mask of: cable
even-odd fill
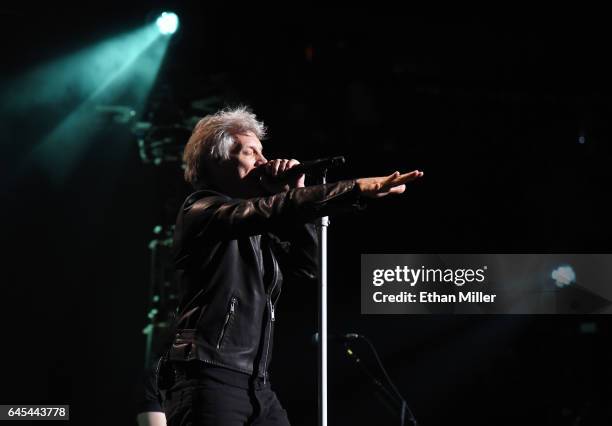
[[[405,418],[405,414],[407,410],[410,422],[415,426],[419,425],[418,424],[414,415],[411,410],[408,406],[405,400],[397,388],[393,383],[390,378],[373,344],[366,336],[359,334],[358,337],[364,340],[368,345],[372,351],[378,364],[380,368],[383,373],[386,380],[391,387],[394,392],[401,402],[401,426],[404,426]]]

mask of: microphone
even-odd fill
[[[362,337],[362,336],[356,333],[348,333],[340,335],[332,333],[328,333],[328,341],[344,342],[352,340],[356,340]],[[311,341],[312,344],[318,344],[320,341],[319,332],[313,334]]]
[[[307,161],[303,162],[276,176],[266,175],[263,171],[263,166],[262,169],[262,175],[267,179],[278,181],[287,181],[298,178],[300,175],[305,174],[310,175],[319,173],[332,168],[335,168],[342,165],[346,162],[345,157],[341,156],[334,157],[331,157]]]

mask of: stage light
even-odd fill
[[[568,265],[563,265],[565,266],[560,266],[556,269],[551,272],[551,278],[554,280],[557,287],[562,288],[568,286],[572,284],[576,281],[576,275],[572,267]]]
[[[169,35],[174,34],[177,30],[179,25],[179,21],[178,17],[175,13],[171,12],[164,12],[156,19],[156,24],[160,33],[165,35]]]
[[[115,165],[127,158],[127,145],[123,138],[131,137],[126,126],[138,121],[144,110],[171,39],[161,34],[154,21],[149,19],[145,25],[103,40],[63,57],[42,65],[13,80],[0,94],[0,112],[9,111],[17,118],[34,110],[47,120],[37,120],[37,125],[46,132],[32,141],[30,150],[15,167],[21,173],[26,173],[34,167],[42,171],[55,185],[64,183],[92,146],[92,142],[104,132],[118,131],[104,149],[112,153]],[[110,118],[117,127],[108,127]]]

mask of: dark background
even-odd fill
[[[385,199],[356,215],[333,218],[330,230],[330,331],[364,333],[374,342],[391,376],[423,425],[610,425],[610,318],[603,316],[365,316],[360,314],[359,271],[360,253],[421,252],[610,252],[609,206],[612,68],[608,62],[611,28],[596,13],[537,18],[530,14],[475,16],[415,15],[393,11],[300,8],[292,11],[214,10],[205,5],[138,2],[93,4],[74,10],[44,11],[29,5],[2,6],[3,83],[16,79],[26,70],[143,23],[148,15],[166,7],[178,13],[182,26],[170,44],[146,110],[147,118],[169,123],[195,114],[191,101],[217,95],[220,105],[248,104],[271,131],[264,147],[268,158],[312,159],[329,155],[346,155],[350,163],[331,178],[385,175],[396,170],[424,169],[425,177],[400,197]],[[154,226],[170,224],[184,192],[177,164],[158,167],[141,163],[134,137],[124,126],[108,124],[89,144],[84,156],[63,186],[52,185],[43,171],[33,167],[24,173],[15,166],[58,119],[56,111],[38,110],[2,118],[2,219],[4,238],[1,309],[0,404],[70,403],[73,424],[134,424],[137,381],[143,361],[149,273],[149,244]],[[316,423],[316,352],[309,340],[316,327],[316,288],[296,288],[287,283],[281,301],[272,376],[275,387],[295,426]],[[337,345],[330,346],[330,424],[397,424],[400,420],[389,411]],[[355,350],[377,371],[367,347],[356,343]]]

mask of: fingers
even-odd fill
[[[390,194],[401,194],[406,191],[406,187],[405,183],[400,185],[394,186],[391,187],[387,190],[383,192],[379,192],[377,195],[378,198],[386,196]]]
[[[277,160],[269,160],[265,165],[265,170],[268,175],[272,175],[272,177],[275,173],[275,164]]]
[[[399,194],[403,193],[406,189],[406,185],[402,184],[397,186],[392,187],[389,191],[389,193],[395,194]]]
[[[383,197],[390,194],[400,194],[405,192],[406,188],[405,184],[409,182],[417,179],[423,176],[423,172],[417,170],[401,174],[397,171],[390,175],[384,178],[379,178],[382,180],[382,184],[379,186],[378,193],[377,197]]]
[[[276,176],[283,172],[284,170],[284,165],[287,160],[279,159],[269,161],[266,165],[266,171],[269,175]]]
[[[389,188],[406,183],[409,180],[411,180],[411,175],[417,171],[407,173],[403,175],[398,171],[397,171],[384,178],[380,187],[380,191],[386,192]]]
[[[419,178],[423,176],[423,172],[417,170],[416,170],[402,174],[397,171],[388,176],[379,177],[363,178],[357,179],[356,182],[359,190],[364,196],[372,198],[378,198],[386,196],[390,194],[400,194],[406,191],[406,183]]]
[[[415,170],[404,174],[399,174],[399,172],[395,172],[392,176],[396,176],[390,183],[394,186],[404,184],[417,179],[423,176],[423,171]]]
[[[294,183],[295,187],[300,188],[305,186],[305,174],[300,174],[297,178],[297,179]],[[297,160],[293,159],[290,159],[287,165],[287,169],[290,169],[300,164],[301,163]]]
[[[271,160],[266,163],[266,170],[267,174],[274,176],[279,175],[300,163],[298,160],[292,159],[291,160],[287,159],[274,159],[276,160]]]
[[[290,159],[287,167],[288,169],[300,164],[300,162],[299,161],[295,159]]]
[[[393,186],[395,181],[401,176],[399,172],[397,171],[392,174],[388,176],[385,180],[383,184],[383,187]]]

